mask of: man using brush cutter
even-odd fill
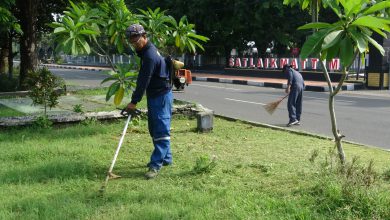
[[[301,74],[297,71],[293,69],[291,65],[284,65],[283,70],[283,72],[287,74],[287,87],[285,91],[285,92],[290,95],[288,97],[288,101],[287,105],[289,114],[289,122],[287,125],[287,127],[294,125],[300,125],[301,116],[302,110],[302,101],[303,91],[305,86],[303,78]]]
[[[150,161],[147,165],[149,169],[145,175],[147,179],[155,178],[158,174],[162,166],[169,165],[172,163],[172,155],[170,145],[170,134],[171,112],[173,97],[171,89],[171,85],[169,79],[170,75],[168,66],[165,61],[156,48],[148,39],[142,25],[134,24],[127,28],[126,33],[131,45],[135,48],[137,54],[141,59],[141,66],[137,80],[137,85],[135,90],[132,95],[131,101],[127,106],[127,111],[134,111],[139,100],[140,102],[145,91],[147,96],[148,120],[148,124],[149,132],[152,138],[154,146],[154,150],[151,156]]]

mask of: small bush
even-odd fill
[[[32,100],[34,105],[44,105],[44,113],[46,116],[47,107],[51,108],[56,106],[58,103],[58,97],[62,94],[55,89],[61,89],[61,88],[65,90],[65,85],[64,80],[54,75],[46,68],[42,68],[37,71],[31,72],[29,73],[27,83],[30,89],[29,95]]]
[[[390,168],[386,170],[382,175],[383,179],[386,181],[390,181]]]
[[[390,203],[390,197],[384,197],[383,190],[376,183],[379,174],[375,171],[373,160],[366,165],[359,162],[359,158],[355,157],[350,161],[348,161],[344,164],[340,163],[337,155],[334,150],[330,150],[323,161],[319,161],[318,171],[315,176],[316,180],[314,185],[308,189],[302,190],[309,193],[310,198],[314,198],[316,212],[321,213],[328,213],[329,217],[336,219],[388,219],[390,216],[390,211],[387,207]],[[313,163],[318,155],[313,152],[309,160]]]
[[[84,113],[84,109],[82,104],[77,104],[73,106],[73,111],[77,113]]]
[[[87,126],[92,125],[96,125],[99,121],[95,118],[88,118],[82,121],[81,122],[82,125]]]
[[[317,158],[319,154],[319,150],[317,149],[316,149],[312,151],[311,156],[309,159],[310,162],[313,163],[314,163],[315,159]]]
[[[40,115],[42,116],[38,116],[36,120],[33,124],[33,126],[39,128],[43,128],[48,129],[46,128],[51,128],[53,123],[48,117],[47,115]]]
[[[205,173],[209,173],[216,167],[217,163],[217,158],[218,157],[214,156],[211,158],[207,156],[201,156],[197,158],[196,161],[195,165],[193,169],[193,172],[197,174]]]

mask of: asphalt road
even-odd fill
[[[264,123],[276,126],[285,127],[288,121],[287,100],[280,104],[279,108],[275,111],[273,115],[269,115],[263,107],[265,104],[276,100],[284,95],[284,90],[270,88],[240,85],[206,82],[194,82],[181,93],[175,93],[175,98],[199,103],[219,114],[256,122]],[[387,149],[390,149],[390,97],[389,93],[383,93],[378,95],[356,91],[350,91],[348,92],[341,92],[336,96],[335,107],[337,122],[341,133],[345,135],[346,140]],[[332,137],[330,119],[328,107],[328,93],[311,92],[307,91],[304,94],[303,112],[300,126],[293,126],[292,129],[301,130],[326,136]]]
[[[101,71],[89,71],[85,70],[67,69],[60,69],[50,68],[50,72],[51,71],[56,75],[62,77],[67,83],[67,84],[75,87],[88,88],[94,88],[102,86],[101,84],[102,80],[110,76],[106,74]],[[102,85],[106,86],[110,84],[109,82],[104,84]]]
[[[195,81],[182,92],[174,92],[174,98],[199,103],[206,107],[215,111],[215,113],[246,120],[284,127],[288,121],[288,115],[286,105],[286,100],[280,105],[273,115],[269,115],[263,108],[265,104],[276,100],[284,95],[284,90],[271,88],[242,85],[218,83]],[[336,96],[335,107],[337,121],[341,133],[345,135],[345,139],[350,141],[378,147],[390,150],[390,95],[389,91],[381,92],[352,91],[346,92],[342,91]],[[328,107],[328,93],[322,92],[314,92],[304,91],[303,113],[301,119],[301,125],[292,127],[292,129],[301,130],[326,136],[332,137],[330,119]],[[67,69],[51,69],[52,72],[64,78],[68,84],[83,87],[99,87],[101,81],[108,76],[102,72]]]

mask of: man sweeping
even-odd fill
[[[127,106],[128,111],[136,109],[136,105],[142,98],[145,91],[147,96],[148,120],[148,129],[153,141],[154,149],[151,156],[150,161],[147,165],[149,169],[145,175],[147,179],[155,178],[158,174],[162,166],[168,165],[172,164],[172,155],[170,145],[170,134],[171,112],[173,97],[169,80],[169,71],[165,62],[165,60],[159,53],[157,49],[148,39],[142,25],[134,24],[127,28],[126,33],[131,45],[135,48],[137,54],[141,59],[141,66],[137,80],[136,88],[132,95],[131,101]]]
[[[288,101],[287,105],[289,114],[289,121],[287,125],[287,127],[289,127],[293,125],[300,125],[301,116],[302,110],[302,101],[303,91],[305,87],[304,81],[302,75],[297,71],[293,69],[291,65],[285,65],[283,68],[283,72],[287,74],[287,87],[285,91],[285,92],[290,95],[288,97]]]

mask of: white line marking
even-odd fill
[[[201,85],[199,84],[191,84],[191,85],[203,87],[215,88],[220,89],[224,89],[231,90],[240,91],[243,89],[230,88],[215,86]]]
[[[324,101],[328,101],[328,98],[321,98],[309,96],[304,96],[304,101],[306,97],[307,98],[319,100]],[[346,103],[356,103],[355,101],[341,100],[337,100],[337,98],[336,96],[335,102]]]
[[[254,102],[241,100],[228,98],[224,98],[227,100],[238,102],[246,103],[260,105],[266,105],[266,104],[258,102]]]

